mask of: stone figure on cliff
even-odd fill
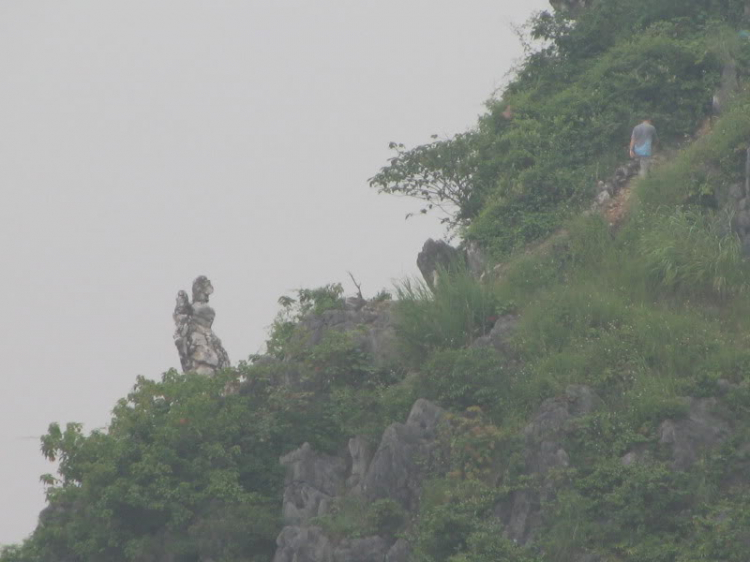
[[[221,341],[212,330],[212,326],[215,316],[215,312],[208,302],[214,289],[209,279],[204,276],[199,276],[194,280],[192,288],[192,302],[189,301],[187,293],[181,290],[178,292],[173,317],[176,327],[174,339],[180,358],[182,368],[184,372],[195,372],[200,374],[209,375],[230,366],[228,355],[222,345]]]

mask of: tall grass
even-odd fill
[[[439,272],[438,280],[434,292],[421,280],[406,280],[396,285],[397,304],[395,310],[396,328],[401,340],[412,359],[424,360],[431,350],[442,348],[459,348],[467,345],[476,338],[490,332],[499,310],[499,302],[492,290],[473,277],[465,267],[456,266]]]
[[[654,283],[671,291],[680,291],[692,294],[723,297],[746,294],[750,285],[750,269],[743,259],[739,240],[731,231],[731,217],[723,213],[707,214],[679,209],[660,221],[655,221],[641,239],[641,250],[648,274]]]
[[[745,91],[738,95],[726,113],[711,124],[709,133],[694,141],[669,162],[655,169],[651,175],[638,183],[637,194],[641,209],[645,211],[650,211],[682,204],[706,203],[713,204],[720,198],[720,191],[727,188],[732,182],[744,179],[745,150],[750,136],[750,92]]]

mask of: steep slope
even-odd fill
[[[43,454],[60,463],[57,475],[45,475],[49,503],[29,541],[0,553],[1,562],[183,562],[298,561],[549,562],[746,560],[750,537],[750,302],[750,264],[742,257],[750,243],[750,201],[745,178],[750,122],[750,95],[742,89],[750,58],[750,44],[742,30],[745,0],[556,2],[561,12],[536,17],[531,30],[544,44],[528,56],[515,78],[471,132],[411,150],[403,149],[372,181],[380,190],[425,198],[426,210],[452,200],[458,207],[448,219],[464,237],[460,249],[432,243],[434,259],[420,259],[427,283],[405,280],[390,294],[345,299],[338,283],[284,297],[264,355],[209,376],[168,372],[157,382],[140,378],[131,393],[116,405],[109,428],[86,435],[78,425],[52,426],[43,440]],[[625,150],[631,126],[646,114],[654,118],[671,156],[647,178],[633,183]],[[613,230],[606,199],[630,197],[627,215]],[[690,138],[711,111],[717,90],[722,112],[700,138]],[[720,87],[729,67],[737,84],[734,93]],[[593,200],[604,203],[605,215],[589,212]]]

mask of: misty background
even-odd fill
[[[189,290],[195,276],[206,274],[214,284],[215,330],[235,363],[261,350],[281,294],[340,281],[351,294],[350,270],[368,298],[404,276],[417,275],[415,259],[425,239],[445,235],[436,217],[403,218],[420,207],[417,202],[376,194],[366,183],[388,161],[390,140],[412,145],[430,142],[430,134],[449,136],[469,128],[523,51],[510,25],[523,23],[534,11],[547,8],[546,0],[382,0],[375,2],[344,0],[109,0],[0,0],[0,190],[0,247],[3,301],[0,346],[4,405],[0,410],[0,544],[19,541],[32,531],[44,502],[38,475],[55,470],[39,453],[39,439],[51,421],[81,421],[87,430],[105,426],[115,401],[127,394],[139,373],[153,379],[180,363],[172,340],[174,299],[179,288]]]

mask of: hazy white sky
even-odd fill
[[[361,281],[366,297],[416,271],[415,258],[425,238],[444,234],[436,219],[403,220],[418,204],[374,193],[366,182],[389,158],[388,142],[425,143],[431,133],[450,135],[470,127],[521,51],[509,26],[548,6],[544,0],[195,0],[0,0],[0,191],[0,253],[3,265],[2,391],[6,403],[0,411],[0,544],[19,541],[33,529],[44,495],[37,476],[54,468],[40,457],[38,438],[52,421],[81,421],[89,429],[105,425],[115,401],[127,393],[139,373],[153,378],[180,364],[172,341],[174,296],[202,273],[214,282],[215,327],[234,363],[259,350],[276,311],[276,298],[297,288],[347,280],[349,270]]]

